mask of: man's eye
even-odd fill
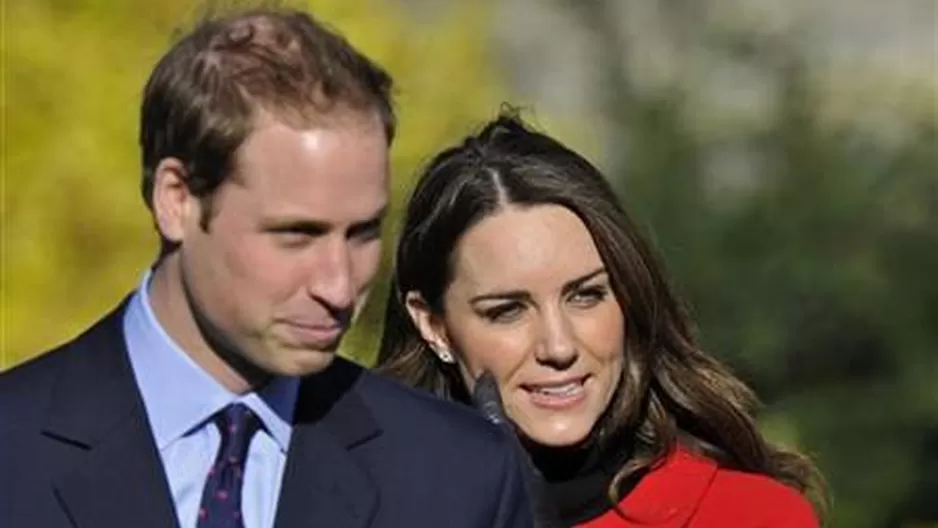
[[[350,237],[361,242],[368,242],[380,239],[382,230],[381,225],[376,223],[371,225],[365,226],[350,233]]]
[[[274,234],[276,242],[282,247],[293,248],[298,248],[306,245],[313,239],[307,232],[286,230],[277,232]]]

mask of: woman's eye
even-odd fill
[[[523,306],[519,303],[508,303],[486,309],[482,313],[485,318],[491,322],[500,323],[506,323],[515,320],[523,311]]]
[[[605,300],[609,292],[607,287],[603,286],[596,286],[592,287],[583,288],[573,293],[570,299],[574,304],[584,307],[590,307],[598,304]]]

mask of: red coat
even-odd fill
[[[712,460],[696,456],[685,450],[679,448],[660,466],[648,473],[620,504],[620,508],[628,518],[622,517],[614,510],[577,527],[586,528],[818,528],[818,521],[810,502],[795,490],[764,476],[719,468]]]

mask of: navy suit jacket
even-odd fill
[[[436,528],[524,528],[532,526],[530,508],[522,485],[521,464],[504,433],[471,411],[380,377],[338,357],[327,370],[302,380],[275,522],[277,528],[431,527]],[[122,306],[75,340],[0,375],[0,528],[170,528],[178,526],[172,498],[127,356],[122,327]]]

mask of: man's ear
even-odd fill
[[[157,166],[153,176],[152,205],[155,222],[164,238],[175,244],[180,244],[186,232],[186,228],[193,221],[197,222],[200,211],[200,205],[197,198],[190,193],[187,183],[188,174],[182,161],[176,158],[163,158]]]
[[[442,362],[447,363],[455,363],[455,358],[441,317],[433,312],[421,294],[415,291],[409,291],[405,296],[405,304],[411,319],[423,338]]]

